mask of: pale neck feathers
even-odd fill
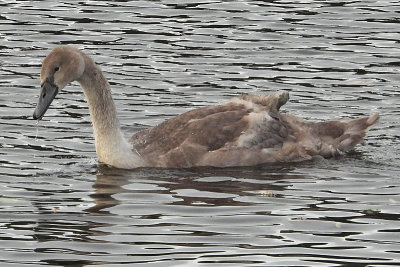
[[[128,168],[145,166],[144,162],[138,154],[132,150],[132,146],[125,139],[120,129],[120,124],[117,117],[115,105],[111,95],[111,91],[107,80],[104,76],[99,68],[90,57],[82,53],[85,63],[85,69],[83,74],[78,80],[84,91],[88,103],[92,121],[94,133],[96,150],[99,161],[104,162],[113,166],[121,168]]]

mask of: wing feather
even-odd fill
[[[152,128],[141,131],[135,134],[130,141],[141,155],[145,155],[146,159],[153,162],[157,165],[162,166],[184,165],[191,166],[195,165],[196,161],[205,153],[216,150],[235,140],[246,128],[248,123],[244,118],[251,110],[241,104],[227,103],[229,104],[201,108],[190,111],[166,121],[159,125]]]

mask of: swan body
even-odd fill
[[[373,114],[368,117],[349,120],[335,120],[323,122],[309,122],[292,115],[279,112],[281,106],[289,100],[288,92],[283,91],[263,96],[246,95],[235,98],[230,101],[214,106],[199,108],[169,119],[157,126],[137,132],[129,141],[123,137],[112,98],[109,83],[93,60],[81,50],[70,46],[61,46],[53,49],[43,62],[40,76],[41,90],[38,103],[33,115],[34,119],[41,120],[58,92],[71,82],[78,81],[82,87],[87,100],[92,121],[97,155],[99,161],[118,168],[156,167],[183,168],[198,166],[214,166],[218,167],[243,166],[280,162],[296,162],[310,159],[314,156],[333,157],[353,149],[355,145],[362,142],[368,130],[376,124],[379,118],[379,114]]]

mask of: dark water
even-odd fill
[[[400,3],[393,1],[203,1],[61,1],[1,1],[0,9],[0,266],[87,266],[91,265],[114,266],[135,265],[164,266],[368,266],[400,265],[400,186],[399,129]],[[369,133],[365,146],[358,146],[356,151],[341,159],[249,168],[172,170],[146,169],[123,171],[97,165],[87,104],[77,83],[67,87],[54,102],[45,119],[38,124],[30,119],[39,93],[39,76],[41,61],[50,49],[61,44],[73,44],[91,54],[109,78],[123,128],[127,135],[193,108],[216,103],[241,93],[263,93],[283,89],[291,91],[291,101],[283,109],[305,118],[319,120],[337,117],[353,117],[379,112],[382,118],[378,126]]]

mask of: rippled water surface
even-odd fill
[[[400,265],[400,189],[399,128],[400,4],[396,1],[202,1],[1,1],[0,10],[0,266],[86,266],[90,265],[113,266],[133,265],[168,266],[367,266]],[[61,44],[72,44],[92,55],[110,81],[122,126],[126,136],[188,110],[226,100],[241,93],[262,94],[281,89],[289,90],[292,98],[283,110],[317,121],[337,117],[355,117],[379,111],[382,120],[368,135],[365,143],[344,158],[282,165],[221,169],[206,168],[182,170],[144,169],[124,171],[97,164],[89,114],[80,86],[72,84],[59,94],[44,119],[38,124],[31,118],[39,93],[39,76],[41,61],[50,49]]]

